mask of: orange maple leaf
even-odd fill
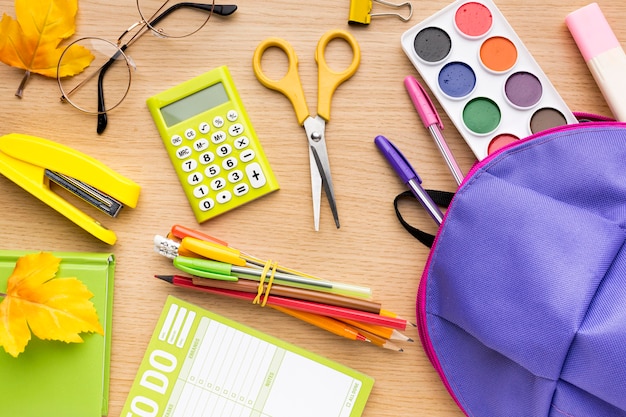
[[[0,22],[0,60],[8,65],[26,70],[24,78],[16,94],[20,98],[26,81],[32,72],[51,77],[57,77],[57,66],[61,55],[65,48],[59,46],[62,41],[70,37],[75,31],[75,19],[78,8],[78,0],[15,0],[16,21],[4,13]],[[68,63],[59,69],[59,75],[63,77],[78,74],[91,63],[94,57],[87,49],[74,44],[66,56],[71,58],[62,60]]]
[[[86,332],[104,334],[94,306],[90,299],[94,296],[83,283],[75,278],[54,278],[61,260],[47,251],[23,256],[18,259],[12,275],[8,278],[6,294],[0,294],[5,297],[0,303],[0,346],[4,347],[5,351],[15,357],[22,353],[31,338],[31,333],[42,340],[56,340],[77,343],[84,342],[79,333]]]

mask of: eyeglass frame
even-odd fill
[[[214,0],[209,3],[199,3],[183,2],[174,4],[161,13],[161,11],[167,4],[169,0],[165,0],[162,6],[154,13],[152,17],[146,20],[139,6],[139,0],[136,1],[141,20],[133,24],[120,35],[115,43],[103,38],[95,37],[84,37],[77,40],[68,45],[60,57],[57,66],[57,81],[61,94],[60,101],[68,103],[77,109],[86,113],[97,115],[97,134],[103,133],[108,123],[107,111],[111,110],[120,105],[126,97],[130,89],[132,78],[132,60],[125,54],[125,50],[149,30],[159,36],[174,38],[183,38],[193,35],[206,25],[213,13],[222,16],[229,16],[237,10],[237,5],[216,5]],[[112,57],[89,77],[66,93],[62,86],[60,72],[61,62],[66,51],[73,45],[88,39],[99,40],[111,44],[116,51]],[[180,8],[187,8],[196,9],[210,13],[204,23],[191,32],[181,36],[173,36],[165,34],[154,25]],[[107,110],[104,104],[103,78],[108,69],[120,56],[125,60],[129,73],[128,84],[127,88],[119,102]],[[67,97],[75,90],[79,88],[88,80],[93,78],[98,73],[98,111],[95,113],[78,106]],[[122,44],[123,38],[138,27],[140,27],[128,41]]]

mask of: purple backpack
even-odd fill
[[[626,416],[626,205],[626,123],[593,122],[556,128],[527,138],[484,159],[473,167],[453,197],[433,243],[421,280],[417,297],[417,315],[423,347],[449,392],[466,415],[478,417],[501,417]]]

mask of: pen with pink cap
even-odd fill
[[[447,144],[441,131],[443,124],[432,102],[424,89],[415,78],[411,76],[407,76],[404,80],[404,84],[411,99],[424,125],[429,131],[440,151],[454,178],[459,185],[462,181],[464,176]]]

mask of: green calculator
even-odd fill
[[[222,66],[149,98],[147,104],[177,175],[196,218],[200,223],[276,190],[279,186],[243,105],[227,67]]]

